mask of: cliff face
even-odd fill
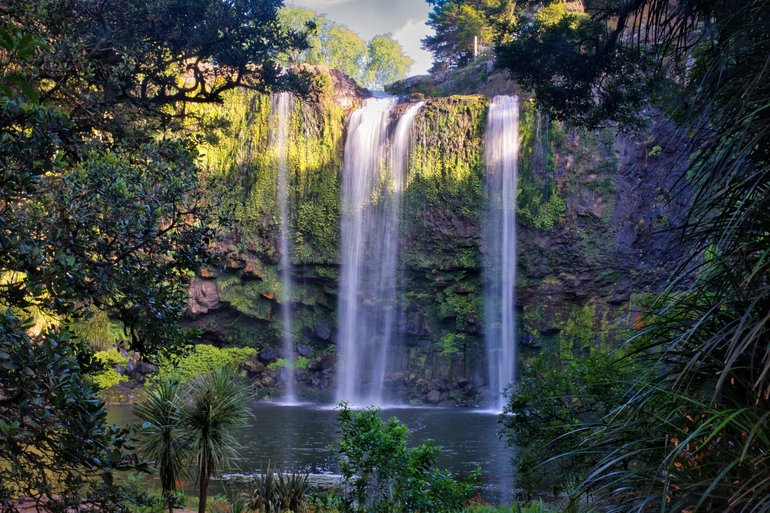
[[[338,85],[346,94],[335,98],[332,87],[313,101],[293,100],[289,150],[293,290],[290,298],[282,292],[279,278],[277,180],[269,137],[271,98],[257,94],[233,96],[224,108],[206,113],[215,129],[203,158],[212,182],[211,199],[233,214],[233,224],[222,226],[216,249],[219,265],[204,270],[191,286],[188,323],[201,329],[206,340],[221,345],[247,345],[260,349],[259,358],[248,366],[264,396],[274,394],[280,385],[280,303],[292,303],[301,394],[310,399],[329,399],[334,380],[340,212],[340,178],[346,119],[356,104],[357,88]],[[582,350],[590,345],[618,341],[633,323],[643,294],[660,290],[679,255],[675,232],[668,231],[685,196],[669,194],[681,173],[672,128],[656,120],[647,134],[631,137],[612,132],[575,132],[539,117],[531,101],[522,101],[521,134],[522,150],[518,191],[518,256],[517,305],[521,354],[541,348]],[[481,96],[454,96],[428,100],[415,121],[412,155],[403,201],[400,247],[404,292],[398,331],[401,341],[386,383],[395,395],[414,402],[475,405],[484,384],[481,218],[484,207],[483,139],[488,99]],[[344,79],[328,75],[328,86]]]

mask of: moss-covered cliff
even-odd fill
[[[289,208],[294,286],[292,297],[283,295],[279,278],[277,186],[275,156],[268,137],[271,123],[269,95],[241,94],[232,96],[222,108],[205,113],[211,126],[210,141],[202,158],[212,182],[212,200],[233,211],[233,224],[222,226],[217,249],[220,265],[210,267],[192,284],[189,322],[203,330],[205,339],[216,343],[254,346],[262,351],[252,370],[266,395],[275,391],[279,358],[279,304],[287,300],[292,306],[299,361],[298,377],[307,397],[322,398],[333,384],[340,218],[340,177],[346,118],[357,103],[348,96],[341,102],[329,93],[312,101],[293,99],[289,148],[290,188]],[[673,235],[654,231],[667,225],[675,208],[664,196],[676,174],[673,147],[649,152],[660,140],[619,136],[612,131],[576,132],[542,118],[532,101],[524,99],[521,108],[521,163],[517,198],[519,253],[517,300],[522,347],[580,351],[589,345],[616,341],[633,321],[636,294],[657,290],[675,256],[669,248]],[[387,386],[409,401],[474,405],[483,386],[483,303],[481,285],[481,221],[485,203],[483,141],[488,99],[482,96],[454,96],[429,99],[416,118],[401,221],[401,270],[404,286],[399,345]],[[659,122],[650,133],[665,133],[666,125]]]

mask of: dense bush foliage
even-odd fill
[[[248,359],[256,355],[256,348],[219,348],[206,344],[198,344],[193,346],[186,352],[179,354],[163,355],[158,358],[158,373],[152,380],[157,381],[173,380],[183,384],[187,383],[199,376],[207,374],[224,365],[237,366],[242,364]]]
[[[6,310],[0,317],[0,459],[0,508],[10,512],[12,497],[30,497],[62,511],[79,506],[83,499],[105,511],[123,511],[121,490],[114,486],[112,471],[130,467],[129,453],[131,448],[126,432],[106,425],[106,410],[96,388],[86,376],[80,360],[82,349],[65,334],[47,333],[33,341],[26,332],[32,326],[22,323]]]
[[[611,413],[622,401],[634,379],[639,379],[643,370],[630,359],[619,354],[597,349],[585,355],[563,357],[560,365],[554,356],[541,354],[525,365],[518,383],[508,390],[508,402],[500,421],[509,445],[516,447],[517,483],[530,493],[535,493],[553,490],[557,494],[565,491],[565,487],[575,483],[597,462],[597,456],[592,447],[584,442],[589,429],[599,431],[606,427]]]
[[[341,403],[337,421],[338,429],[338,441],[335,448],[338,454],[338,461],[343,478],[350,490],[345,506],[350,510],[358,512],[371,511],[408,512],[431,511],[439,513],[457,512],[472,497],[477,474],[472,475],[467,481],[457,481],[447,471],[434,468],[440,449],[431,443],[425,443],[412,448],[408,448],[409,429],[395,418],[383,420],[378,409],[374,408],[358,411],[351,410],[346,403]]]

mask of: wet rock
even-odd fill
[[[136,364],[136,371],[140,374],[145,375],[155,374],[158,370],[157,366],[153,365],[153,364],[146,361],[141,361]]]
[[[410,335],[417,336],[420,332],[420,328],[421,322],[419,313],[414,312],[410,312],[408,315],[406,329],[406,333]]]
[[[434,404],[438,403],[440,401],[441,395],[439,391],[434,389],[429,392],[426,397],[427,402]]]
[[[149,376],[157,372],[157,367],[149,362],[142,360],[137,361],[132,359],[126,363],[123,373],[132,381],[138,383],[144,383]]]
[[[249,373],[258,374],[263,373],[266,369],[263,363],[257,360],[252,359],[245,362],[244,366]]]
[[[279,358],[279,351],[274,348],[267,348],[259,352],[258,357],[259,360],[264,363],[271,363],[275,361]]]
[[[328,341],[332,338],[333,328],[331,324],[325,321],[316,321],[314,328],[315,336],[322,340]]]
[[[430,75],[414,75],[385,86],[385,90],[394,94],[402,94],[405,92],[410,92],[413,90],[419,90],[429,85],[434,87],[434,77]]]
[[[215,282],[217,281],[195,277],[192,281],[189,288],[188,309],[193,316],[204,314],[219,307],[221,303]]]
[[[297,353],[301,356],[306,357],[312,352],[312,350],[308,345],[299,343],[301,344],[296,344],[296,349]]]
[[[244,268],[245,265],[243,261],[239,260],[232,259],[228,260],[227,260],[225,264],[228,269],[232,270],[238,270]]]
[[[540,349],[543,347],[541,342],[531,333],[525,331],[520,338],[520,344],[525,347],[533,349]]]

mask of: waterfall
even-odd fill
[[[515,292],[516,272],[516,187],[518,167],[519,127],[518,96],[495,96],[490,104],[485,137],[485,155],[487,174],[487,205],[483,236],[486,259],[485,263],[484,288],[486,356],[488,364],[489,404],[498,411],[502,410],[504,403],[503,393],[506,386],[514,381],[516,362]]]
[[[388,126],[396,99],[367,99],[361,108],[351,115],[345,147],[342,177],[342,233],[340,289],[338,315],[339,337],[338,344],[337,401],[347,401],[355,405],[383,404],[387,363],[397,321],[398,297],[398,243],[401,200],[413,122],[422,104],[417,104],[408,108],[397,124],[392,145],[388,146]]]
[[[271,142],[276,153],[276,161],[278,172],[278,206],[280,222],[279,239],[281,290],[280,305],[282,328],[282,341],[283,355],[287,364],[285,370],[285,383],[283,393],[283,400],[289,403],[296,403],[294,366],[296,361],[293,344],[291,303],[293,291],[291,273],[291,250],[289,238],[288,199],[288,136],[290,120],[292,99],[291,93],[283,92],[272,95],[271,113],[273,118],[271,138]]]

